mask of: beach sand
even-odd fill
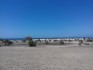
[[[35,47],[31,47],[25,46],[21,47],[17,46],[7,47],[0,47],[0,70],[93,70],[93,46],[87,46],[79,47],[81,46],[71,47],[65,47],[59,46],[61,47],[57,47],[51,46],[50,48],[47,44],[47,46],[42,45],[44,46],[39,47],[41,46]]]

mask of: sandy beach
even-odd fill
[[[65,47],[59,46],[61,47],[55,47],[47,45],[47,46],[30,47],[26,46],[21,47],[17,46],[5,47],[0,47],[0,70],[93,70],[93,46],[83,46],[69,47]]]
[[[0,0],[0,19],[1,17],[0,24],[0,70],[93,70],[93,0]]]

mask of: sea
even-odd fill
[[[44,37],[46,38],[42,37],[44,38],[32,38],[35,39],[63,39],[72,38],[70,39],[79,38],[92,38],[93,40],[93,37],[51,37],[53,38],[49,37]],[[24,40],[26,38],[0,38],[0,39],[4,39],[5,41],[5,39],[10,40]]]

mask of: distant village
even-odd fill
[[[75,45],[79,46],[77,45],[81,46],[82,44],[85,45],[89,45],[93,44],[92,41],[93,43],[93,38],[37,38],[27,37],[19,40],[17,39],[12,40],[14,39],[0,39],[0,46],[7,46],[11,45],[9,46],[14,45],[27,45],[31,46],[42,45],[69,45],[67,46],[71,45],[73,45],[77,46]]]

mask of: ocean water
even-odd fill
[[[24,40],[26,38],[4,38],[2,39],[13,40]]]
[[[54,37],[52,38],[32,38],[35,39],[61,39],[72,38],[72,39],[77,38],[93,38],[93,37]],[[2,39],[15,40],[24,40],[26,38],[0,38]]]

